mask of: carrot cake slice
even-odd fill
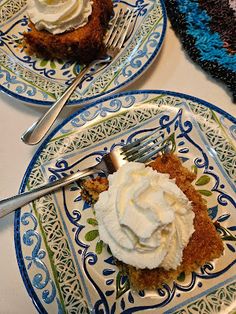
[[[26,48],[29,54],[46,59],[57,59],[77,61],[81,64],[85,64],[90,62],[95,59],[104,51],[103,38],[107,28],[108,24],[113,12],[113,5],[112,0],[95,0],[91,1],[87,0],[80,1],[70,0],[65,1],[51,0],[28,0],[29,30],[23,34]]]
[[[206,203],[197,190],[193,187],[192,183],[196,176],[182,165],[181,161],[173,154],[166,154],[158,157],[148,165],[156,172],[167,175],[169,181],[167,186],[162,178],[161,183],[163,190],[172,190],[173,181],[181,192],[178,198],[183,199],[182,192],[188,201],[186,203],[187,208],[191,203],[191,210],[184,211],[181,203],[177,205],[175,210],[179,211],[180,215],[176,215],[175,219],[182,222],[188,217],[187,223],[190,224],[186,230],[184,224],[180,229],[176,231],[177,227],[170,229],[172,212],[169,209],[169,205],[165,205],[161,199],[156,209],[163,207],[165,209],[159,214],[158,219],[154,216],[152,210],[147,213],[151,218],[150,221],[155,221],[162,220],[161,227],[161,233],[151,230],[155,236],[148,238],[148,229],[146,222],[142,220],[135,225],[134,220],[135,220],[133,208],[127,207],[127,214],[125,202],[129,203],[134,201],[129,195],[127,200],[124,197],[120,200],[122,209],[119,213],[121,221],[126,225],[130,210],[130,226],[125,230],[129,239],[133,239],[133,235],[130,230],[136,227],[134,238],[141,234],[141,242],[135,244],[136,249],[141,253],[140,258],[136,254],[136,259],[133,263],[133,259],[129,257],[129,248],[124,252],[128,252],[127,256],[118,255],[120,251],[110,242],[112,240],[104,241],[109,245],[111,250],[117,261],[117,265],[126,272],[133,287],[138,290],[158,288],[163,284],[175,279],[183,272],[187,274],[195,270],[206,263],[220,257],[223,253],[224,247],[221,239],[213,223],[208,215],[207,207]],[[88,201],[95,203],[95,214],[98,219],[98,225],[102,223],[107,224],[101,218],[96,205],[100,202],[109,202],[102,196],[105,191],[109,191],[109,180],[105,178],[98,177],[91,180],[84,180],[83,185],[82,197]],[[145,193],[146,178],[144,176],[141,182],[137,181],[138,188],[135,190],[140,192],[141,197],[138,201],[138,207],[141,200],[148,212],[150,203],[159,199],[157,195],[160,191],[151,190],[151,193],[146,198]],[[162,243],[160,236],[167,237],[168,246],[166,251],[160,250],[156,254],[149,253],[149,249],[151,250],[156,247],[155,241],[159,241],[161,247]],[[175,204],[171,194],[167,193],[169,204]],[[182,247],[181,255],[177,250],[173,252],[173,247],[178,246]],[[104,237],[104,225],[99,230],[100,236]],[[163,258],[158,267],[153,267],[160,257]],[[120,234],[118,241],[122,244],[124,240]],[[147,256],[155,260],[153,261],[145,261]],[[168,237],[175,232],[177,233],[174,237]],[[129,190],[126,192],[130,195],[133,192]],[[112,227],[115,235],[116,228]],[[122,192],[122,186],[119,191],[118,194]],[[131,185],[127,183],[126,189]],[[125,245],[129,246],[127,239]],[[112,184],[117,184],[113,179]],[[189,237],[186,242],[187,232]],[[167,227],[163,227],[165,221]],[[154,184],[156,179],[152,178]],[[132,262],[127,264],[127,260]],[[147,267],[143,264],[147,262]],[[108,223],[113,224],[112,220]],[[102,218],[108,220],[111,218]],[[114,236],[109,234],[110,238]],[[113,217],[109,214],[105,215]],[[146,233],[147,237],[144,239]]]

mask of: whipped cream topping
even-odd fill
[[[109,189],[100,194],[99,199],[95,205],[95,211],[98,222],[99,232],[100,237],[110,248],[113,255],[119,260],[138,268],[151,268],[162,267],[167,270],[171,269],[175,269],[181,264],[183,251],[189,240],[194,230],[193,222],[194,216],[191,203],[182,191],[179,189],[174,180],[169,178],[169,174],[165,174],[159,173],[150,167],[145,167],[143,163],[131,162],[122,166],[118,171],[113,174],[108,176],[109,184]]]
[[[88,23],[88,19],[92,12],[92,1],[88,0],[28,0],[28,5],[27,10],[29,18],[35,26],[37,30],[46,30],[53,34],[57,34],[82,27]]]

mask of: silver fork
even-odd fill
[[[78,85],[82,83],[85,79],[85,74],[88,73],[91,68],[94,68],[96,73],[100,70],[99,65],[105,65],[111,63],[117,55],[121,49],[126,39],[129,29],[131,23],[133,19],[134,14],[134,10],[127,9],[124,13],[121,8],[113,19],[112,24],[106,35],[104,40],[104,44],[106,49],[106,56],[98,60],[93,61],[82,70],[62,95],[44,115],[37,121],[25,131],[21,137],[22,141],[30,145],[34,145],[39,143],[44,137],[48,132],[72,94],[75,90]],[[79,105],[80,107],[86,104],[84,103]],[[98,68],[98,71],[95,69]]]
[[[155,130],[131,143],[119,148],[116,148],[109,153],[104,155],[99,163],[86,169],[80,171],[62,178],[54,182],[46,184],[35,189],[0,201],[0,218],[25,205],[36,199],[41,197],[58,189],[82,178],[97,173],[103,173],[106,175],[111,174],[116,171],[125,163],[131,161],[135,161],[145,163],[149,161],[155,155],[168,146],[168,140],[164,140],[164,135],[160,128],[156,128]]]

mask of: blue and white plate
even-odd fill
[[[106,98],[85,110],[81,110],[64,121],[43,143],[33,158],[27,170],[21,186],[21,192],[32,189],[49,181],[53,181],[99,161],[103,155],[117,146],[121,146],[148,131],[160,125],[166,135],[173,142],[172,148],[181,159],[184,165],[196,173],[198,178],[192,183],[207,202],[210,217],[216,224],[224,243],[224,255],[217,260],[211,261],[188,276],[182,275],[176,280],[155,291],[132,291],[127,278],[121,274],[106,246],[99,239],[96,219],[92,208],[80,198],[80,187],[75,182],[54,194],[48,195],[18,210],[15,215],[15,239],[16,253],[20,270],[26,289],[40,313],[115,313],[120,314],[137,313],[175,313],[229,313],[235,305],[236,277],[236,231],[235,186],[236,156],[235,151],[236,119],[215,106],[193,97],[177,93],[162,91],[135,91]]]
[[[28,56],[22,44],[23,32],[27,32],[28,28],[28,20],[26,14],[26,4],[27,0],[0,0],[0,89],[13,96],[19,99],[33,104],[50,105],[62,94],[66,87],[77,74],[81,71],[81,67],[78,63],[64,62],[60,62],[56,60],[49,61]],[[121,7],[134,9],[137,13],[137,15],[132,26],[132,31],[124,47],[118,56],[113,62],[100,72],[94,75],[89,75],[85,81],[77,89],[71,98],[68,104],[75,105],[80,103],[82,99],[89,102],[101,96],[116,92],[138,78],[148,67],[157,55],[161,48],[165,36],[167,19],[163,0],[114,0],[114,11]]]

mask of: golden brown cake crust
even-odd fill
[[[88,22],[85,26],[72,31],[70,31],[60,34],[54,35],[45,30],[41,31],[36,30],[35,26],[31,23],[29,25],[32,30],[24,34],[24,41],[29,54],[34,54],[38,57],[41,57],[47,59],[57,59],[77,61],[82,64],[90,62],[99,56],[104,50],[103,39],[109,21],[113,11],[113,5],[112,0],[93,0],[93,10]]]
[[[192,203],[194,214],[195,212],[194,225],[195,230],[188,244],[183,251],[183,259],[181,265],[175,270],[168,271],[161,268],[152,269],[152,270],[147,269],[141,270],[127,265],[123,265],[128,273],[131,284],[137,289],[153,289],[158,287],[162,284],[174,279],[176,279],[181,272],[185,272],[187,274],[193,271],[198,267],[204,265],[205,263],[221,256],[223,252],[223,244],[221,239],[217,232],[215,227],[208,215],[207,207],[206,204],[200,195],[190,183],[195,179],[195,175],[183,166],[178,158],[175,155],[172,154],[159,157],[149,165],[154,169],[163,173],[169,173],[171,178],[175,178],[176,183]]]
[[[224,250],[222,241],[216,230],[214,225],[208,215],[207,207],[205,202],[201,196],[191,184],[195,178],[195,174],[192,173],[182,165],[179,159],[173,154],[167,154],[157,158],[150,165],[153,169],[163,173],[169,173],[171,178],[175,178],[177,185],[185,194],[192,203],[194,214],[195,212],[194,225],[195,230],[188,244],[183,251],[183,259],[181,265],[175,270],[170,270],[168,271],[162,268],[150,269],[137,269],[134,267],[118,261],[118,264],[128,275],[131,285],[138,290],[159,288],[164,283],[177,278],[181,272],[190,273],[200,266],[204,265],[205,263],[221,256]],[[99,187],[100,191],[106,190],[108,186],[108,182],[103,180],[103,184]],[[96,189],[93,181],[86,185],[89,190],[93,185],[93,190]]]

